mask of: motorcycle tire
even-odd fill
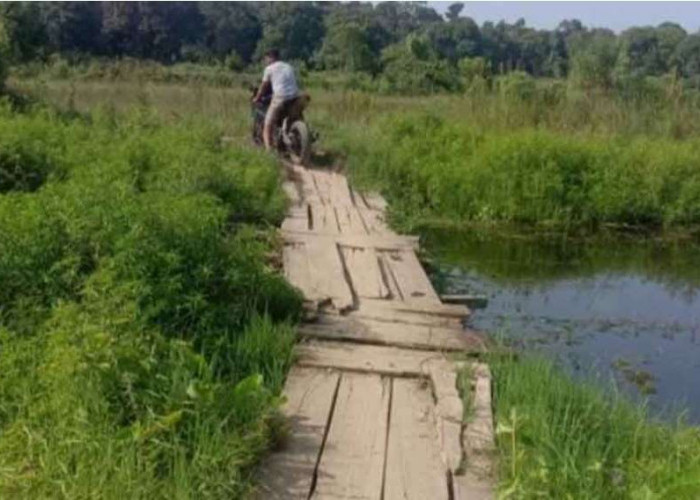
[[[297,164],[304,165],[309,165],[311,158],[311,135],[308,126],[304,121],[298,120],[293,123],[289,129],[288,133],[290,140],[289,154],[292,161]]]

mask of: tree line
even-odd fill
[[[268,2],[246,3],[209,2],[16,2],[0,4],[0,18],[7,43],[6,58],[15,63],[45,60],[53,54],[64,56],[132,57],[163,62],[226,63],[231,69],[239,70],[259,60],[266,49],[277,46],[284,57],[310,69],[362,72],[402,83],[404,79],[428,79],[431,86],[449,88],[454,74],[485,76],[518,71],[537,77],[566,77],[576,73],[591,85],[606,87],[623,78],[655,77],[672,74],[695,86],[700,86],[700,33],[688,33],[679,24],[664,22],[655,27],[634,27],[617,34],[608,29],[588,28],[577,20],[563,20],[553,31],[528,27],[523,19],[511,24],[506,22],[485,22],[480,26],[472,19],[462,15],[464,3],[451,4],[444,17],[424,3],[393,2],[373,3]]]

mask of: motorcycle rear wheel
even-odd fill
[[[298,120],[291,125],[288,134],[291,142],[289,150],[290,158],[294,163],[302,165],[309,165],[311,158],[311,135],[307,125],[304,121]]]

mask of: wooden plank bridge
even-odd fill
[[[293,202],[283,226],[285,275],[313,306],[315,321],[303,324],[297,360],[286,381],[284,414],[290,419],[290,433],[281,449],[271,454],[261,467],[258,499],[483,499],[492,497],[493,432],[489,367],[477,361],[455,361],[458,353],[479,354],[487,349],[482,335],[462,328],[469,311],[465,306],[441,303],[417,257],[418,239],[394,233],[384,221],[385,201],[377,194],[363,194],[353,189],[341,173],[288,165],[285,189]],[[466,372],[467,412],[458,387],[459,370]]]

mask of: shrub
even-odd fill
[[[0,158],[21,158],[19,165],[51,166],[40,190],[0,194],[0,383],[0,497],[52,497],[57,483],[68,497],[156,497],[190,496],[241,497],[249,486],[249,468],[269,442],[278,393],[291,360],[294,334],[287,322],[298,316],[301,299],[267,263],[265,255],[274,249],[274,238],[267,228],[279,222],[285,208],[276,165],[263,154],[243,149],[225,149],[220,145],[218,129],[193,121],[168,126],[142,110],[120,120],[96,113],[84,119],[69,119],[41,110],[17,116],[5,109],[0,116]],[[60,166],[62,177],[52,175]]]

